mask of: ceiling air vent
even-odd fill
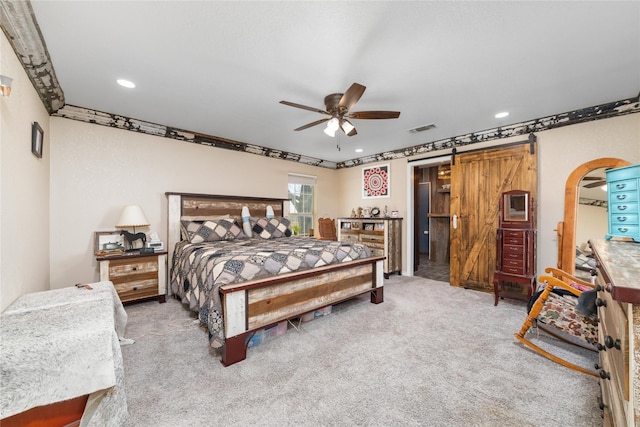
[[[409,130],[410,133],[417,133],[425,131],[432,129],[436,127],[435,124],[431,123],[432,124],[423,125]]]

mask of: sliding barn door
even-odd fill
[[[527,143],[510,147],[456,155],[451,174],[450,269],[450,284],[456,286],[493,292],[493,276],[496,264],[496,229],[498,225],[499,201],[503,192],[515,189],[529,191],[537,205],[536,189],[537,185],[537,159],[535,143]]]

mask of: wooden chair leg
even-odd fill
[[[597,377],[599,375],[595,372],[566,361],[546,351],[525,338],[525,335],[531,327],[538,316],[550,294],[554,287],[554,283],[547,283],[544,290],[533,305],[519,332],[513,335],[516,339],[537,353],[561,365],[580,372]]]
[[[595,372],[587,369],[566,361],[546,351],[538,346],[527,340],[519,334],[514,334],[515,338],[528,347],[539,354],[561,365],[580,372],[596,377],[600,376]]]

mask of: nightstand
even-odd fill
[[[135,252],[109,256],[100,256],[96,258],[100,266],[100,280],[112,282],[122,302],[129,302],[157,296],[160,303],[165,303],[166,285],[166,266],[167,250],[148,254],[142,254]]]

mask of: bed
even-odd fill
[[[197,313],[201,322],[207,326],[210,346],[220,350],[222,365],[227,366],[245,360],[248,341],[256,331],[357,296],[369,293],[371,303],[378,304],[383,302],[383,257],[374,257],[364,245],[292,237],[286,226],[288,199],[246,197],[184,193],[166,193],[168,201],[168,245],[170,267],[168,292]],[[275,222],[282,233],[278,238],[256,237],[255,228],[251,238],[237,232],[243,221],[242,214],[243,207],[249,208],[253,227],[265,221]],[[236,223],[226,229],[226,237],[216,241],[203,241],[190,229],[205,221],[213,225]],[[267,207],[272,210],[269,221]]]

